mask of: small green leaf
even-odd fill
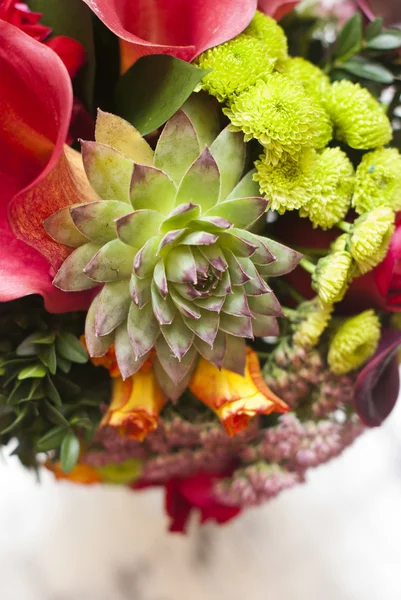
[[[352,59],[341,65],[341,69],[359,77],[385,84],[392,83],[393,79],[392,73],[384,67],[376,63],[366,61],[364,62]]]
[[[357,11],[343,26],[339,33],[337,38],[335,54],[337,58],[345,58],[349,55],[352,55],[360,49],[362,41],[362,15]]]
[[[397,32],[387,31],[382,33],[368,41],[367,48],[375,50],[381,50],[385,51],[388,50],[392,50],[401,47],[401,32]]]
[[[366,29],[365,33],[365,37],[368,41],[377,36],[380,34],[383,24],[383,18],[381,17],[376,17],[374,21],[370,22]]]
[[[65,417],[61,413],[61,412],[54,407],[49,401],[45,401],[43,407],[45,414],[50,421],[56,425],[62,425],[68,427],[69,424]]]
[[[54,375],[56,373],[57,365],[56,353],[55,348],[53,344],[49,345],[42,347],[38,348],[37,353],[38,357],[43,363],[49,369],[50,373]]]
[[[78,461],[80,450],[80,443],[77,437],[71,432],[68,432],[65,436],[61,444],[61,451],[60,455],[61,459],[61,466],[64,473],[69,474],[73,469],[76,465]]]
[[[66,428],[63,426],[56,426],[49,431],[39,439],[36,445],[39,452],[45,452],[59,447],[64,438],[66,434]]]
[[[62,406],[62,401],[59,393],[51,378],[48,375],[46,382],[46,392],[48,397],[54,404],[58,406]]]
[[[7,404],[10,405],[14,405],[28,398],[30,390],[30,381],[17,381],[8,397]]]
[[[21,370],[18,375],[18,380],[22,380],[32,378],[42,378],[46,376],[47,372],[46,368],[41,364],[33,364],[35,365],[28,366]]]
[[[3,435],[10,432],[11,431],[21,422],[26,415],[28,410],[28,406],[26,404],[21,410],[16,419],[8,426],[4,429],[0,431],[0,434]]]
[[[67,374],[70,372],[71,368],[71,361],[68,360],[57,354],[57,365],[63,373]]]
[[[201,80],[210,71],[200,69],[191,64],[168,55],[157,54],[142,57],[122,76],[117,86],[116,101],[118,109],[118,113],[135,126],[141,134],[145,135],[155,130],[166,122],[182,105],[187,99]]]
[[[85,350],[79,340],[75,336],[70,333],[66,332],[62,332],[57,335],[56,342],[56,348],[58,353],[64,358],[73,362],[83,364],[88,361],[88,356]]]
[[[76,427],[81,427],[85,429],[89,429],[93,427],[94,423],[87,417],[75,417],[70,420],[70,425]]]

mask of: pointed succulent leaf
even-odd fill
[[[157,356],[164,370],[170,378],[175,384],[179,384],[187,374],[191,367],[196,357],[196,352],[194,347],[186,353],[182,360],[178,360],[173,354],[169,346],[163,337],[164,336],[160,336],[156,344],[156,348]]]
[[[120,240],[126,244],[134,248],[141,248],[157,231],[164,217],[158,212],[154,210],[144,209],[140,209],[120,218],[116,222],[117,234]]]
[[[232,229],[228,232],[224,233],[220,236],[221,244],[224,248],[228,248],[238,257],[250,257],[254,255],[258,246],[246,240],[244,235],[242,235],[243,230],[238,230],[240,233],[240,235],[234,235],[237,230]]]
[[[140,278],[144,278],[150,276],[153,272],[155,266],[159,259],[157,255],[159,245],[160,241],[160,237],[156,236],[149,239],[140,250],[136,253],[134,260],[134,270],[136,275]]]
[[[212,216],[208,217],[204,216],[191,222],[191,227],[196,229],[205,230],[211,233],[219,233],[223,230],[232,228],[233,224],[225,218]]]
[[[110,146],[121,152],[136,163],[147,165],[152,165],[154,152],[146,141],[132,125],[120,117],[103,111],[98,109],[95,132],[95,138],[97,142]]]
[[[132,211],[132,207],[126,203],[118,201],[101,201],[99,202],[93,202],[70,208],[71,217],[77,229],[87,238],[92,241],[100,244],[104,244],[116,238],[117,236],[115,219],[128,214]]]
[[[191,249],[188,246],[173,248],[169,253],[166,260],[166,270],[167,280],[178,283],[196,283],[197,279],[196,264]]]
[[[185,317],[183,319],[188,328],[192,330],[199,338],[212,347],[219,329],[219,316],[216,312],[202,311],[201,318],[197,320]]]
[[[199,152],[202,151],[205,145],[210,146],[218,134],[220,129],[218,104],[213,97],[204,93],[193,93],[182,106],[182,109],[192,122],[199,140]]]
[[[264,315],[279,316],[284,316],[279,302],[275,295],[271,292],[257,296],[252,296],[248,297],[248,301],[250,309],[254,313],[259,313]]]
[[[182,204],[172,211],[168,216],[163,222],[160,228],[161,233],[165,233],[171,230],[177,230],[185,228],[188,223],[196,219],[200,216],[200,206],[190,203],[185,203],[187,204]]]
[[[233,253],[233,252],[227,249],[225,255],[227,262],[229,266],[229,272],[231,281],[233,286],[242,285],[251,279],[251,276],[248,275],[242,265]]]
[[[218,271],[223,272],[228,268],[228,265],[223,252],[218,245],[214,245],[210,247],[205,246],[201,248],[200,251],[208,261],[212,267]]]
[[[242,132],[231,132],[227,126],[216,138],[210,148],[211,153],[216,161],[220,172],[221,181],[219,197],[219,202],[224,201],[237,184],[244,169],[245,162],[246,148],[243,138]]]
[[[98,297],[98,302],[95,319],[95,332],[97,336],[103,336],[112,332],[119,326],[122,321],[126,320],[129,308],[132,301],[130,295],[129,280],[123,280],[121,281],[107,283],[103,288]]]
[[[180,315],[178,313],[172,324],[161,326],[161,330],[165,340],[176,358],[181,361],[192,345],[194,334],[184,323]]]
[[[99,300],[99,296],[96,296],[91,305],[86,316],[85,327],[85,341],[89,356],[96,357],[104,356],[114,341],[114,334],[107,335],[102,337],[96,336],[95,323]]]
[[[160,325],[169,325],[173,322],[175,315],[176,311],[173,302],[168,295],[165,299],[160,295],[154,282],[152,282],[151,289],[151,295],[153,312],[157,320]]]
[[[133,274],[130,281],[130,294],[135,304],[141,309],[151,299],[151,295],[150,291],[151,287],[152,277],[150,276],[142,279]]]
[[[160,241],[157,252],[158,257],[167,256],[171,248],[171,247],[175,246],[187,231],[187,229],[178,229],[176,230],[172,230],[165,234]]]
[[[253,335],[256,337],[264,337],[279,336],[279,328],[277,320],[274,316],[268,316],[260,314],[254,313],[254,318],[252,321]]]
[[[232,294],[228,294],[225,300],[222,311],[227,314],[235,316],[244,317],[251,317],[252,315],[248,304],[247,297],[244,290],[242,286],[238,286],[234,289]]]
[[[98,282],[107,282],[116,281],[125,278],[129,278],[132,273],[135,250],[117,239],[109,242],[103,246],[101,248],[87,265],[84,270],[85,274],[91,279]]]
[[[205,278],[209,275],[210,265],[208,261],[204,255],[196,248],[191,248],[196,263],[197,275]]]
[[[283,245],[273,240],[265,238],[261,239],[265,239],[271,252],[273,253],[277,260],[269,265],[268,272],[268,276],[280,276],[291,272],[298,264],[302,257],[302,254]]]
[[[160,333],[160,327],[153,313],[151,303],[149,303],[140,309],[132,302],[128,315],[127,329],[129,338],[135,355],[139,358],[151,350],[155,343]]]
[[[98,285],[98,282],[93,281],[85,274],[84,269],[101,247],[99,244],[92,243],[88,243],[73,251],[62,264],[53,281],[54,286],[64,291],[81,291],[89,289]]]
[[[234,336],[253,339],[252,324],[252,319],[247,317],[242,317],[229,315],[221,312],[220,319],[220,328],[221,330]]]
[[[191,301],[195,299],[206,297],[204,293],[199,291],[195,288],[193,284],[174,284],[174,287],[177,291],[182,297]]]
[[[257,197],[260,193],[259,184],[253,180],[253,176],[257,169],[253,169],[246,174],[239,182],[230,193],[225,200],[233,200],[238,198],[253,197]]]
[[[228,270],[226,270],[222,275],[221,281],[219,283],[214,292],[216,296],[220,296],[224,297],[233,292],[232,288],[230,276]]]
[[[156,286],[160,295],[164,298],[168,295],[168,285],[167,280],[164,263],[163,258],[156,263],[153,274],[153,278]]]
[[[91,185],[100,198],[107,200],[117,200],[123,202],[129,203],[129,194],[130,184],[133,168],[133,161],[129,159],[120,152],[110,147],[100,143],[83,141],[81,142],[82,150],[82,159],[86,174]]]
[[[165,215],[169,214],[174,206],[176,191],[176,187],[172,179],[163,171],[152,166],[145,166],[136,164],[134,168],[130,185],[130,198],[132,206],[136,210],[145,209],[156,210]]]
[[[182,315],[196,320],[201,318],[201,312],[193,302],[189,301],[181,296],[173,287],[170,292],[171,297],[175,305]]]
[[[184,235],[179,241],[179,245],[200,246],[209,246],[215,244],[218,239],[218,236],[204,231],[194,231]]]
[[[254,234],[246,230],[233,228],[230,232],[240,237],[248,242],[248,243],[253,245],[256,249],[252,256],[252,262],[258,265],[266,265],[272,263],[277,259],[270,245],[270,239],[260,236]]]
[[[182,378],[180,382],[176,383],[172,380],[163,368],[161,362],[156,355],[153,365],[154,371],[159,384],[164,393],[172,402],[176,402],[185,391],[188,386],[197,362],[195,353],[193,362],[186,375]],[[181,364],[176,358],[172,357],[172,360],[176,361],[176,363]]]
[[[135,374],[141,367],[147,359],[149,355],[148,353],[137,359],[134,354],[128,334],[127,327],[127,321],[120,324],[115,333],[115,350],[117,362],[120,371],[123,379],[125,379]]]
[[[244,289],[248,296],[258,296],[272,291],[262,278],[250,259],[239,259],[244,268],[246,272],[252,276],[252,279],[244,284]]]
[[[226,334],[221,331],[219,331],[216,337],[212,349],[208,344],[204,342],[199,338],[195,337],[194,341],[194,345],[197,350],[201,356],[216,366],[216,367],[221,368],[223,364],[224,358],[226,351]]]
[[[76,248],[86,243],[88,240],[75,226],[70,213],[70,206],[67,206],[54,213],[42,222],[47,233],[51,238],[60,243],[71,247]]]
[[[203,151],[190,166],[186,172],[179,186],[175,201],[176,206],[189,202],[200,205],[203,212],[205,212],[217,203],[219,194],[220,184],[220,176],[217,164],[207,146]]]
[[[166,124],[160,136],[156,147],[154,159],[154,165],[169,175],[177,186],[187,170],[199,154],[199,142],[194,128],[188,116],[180,109]]]
[[[211,297],[196,299],[194,302],[196,306],[203,309],[215,312],[220,313],[221,310],[225,301],[224,297],[209,296]]]
[[[218,216],[226,219],[233,224],[235,228],[245,229],[249,227],[262,215],[266,212],[268,204],[268,200],[260,197],[251,197],[232,200],[219,203],[206,213],[207,216]]]
[[[227,334],[226,337],[226,350],[224,358],[223,367],[224,368],[243,376],[245,375],[246,359],[246,347],[245,340],[242,338]]]

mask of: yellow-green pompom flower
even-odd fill
[[[257,39],[244,35],[240,35],[232,40],[208,50],[199,56],[196,64],[203,69],[213,69],[202,80],[201,87],[222,102],[244,91],[256,83],[259,78],[272,72],[274,67],[274,61],[267,54],[264,44]]]
[[[330,343],[328,358],[329,368],[336,374],[344,374],[356,369],[362,365],[373,355],[377,348],[380,337],[380,321],[373,310],[368,310],[358,315],[348,319],[339,327]]]
[[[266,161],[266,156],[262,155],[259,160],[255,162],[256,172],[253,177],[259,184],[260,189],[265,196],[270,199],[270,209],[277,211],[282,214],[287,210],[299,209],[308,203],[316,190],[316,180],[315,176],[316,166],[319,158],[317,152],[312,149],[306,149],[295,159],[285,154],[285,158],[275,165]]]
[[[392,134],[391,125],[381,105],[368,91],[357,83],[353,83],[347,80],[341,80],[333,83],[325,98],[324,104],[333,121],[335,130],[335,137],[356,149],[369,149],[386,144],[391,140]]]
[[[245,141],[255,138],[265,147],[266,161],[275,165],[279,162],[286,153],[293,156],[307,147],[324,147],[332,137],[331,123],[325,110],[314,100],[307,96],[302,86],[285,76],[274,72],[232,100],[230,107],[222,110],[230,118],[233,131],[243,131]]]
[[[301,320],[295,327],[295,333],[293,337],[294,343],[303,347],[313,347],[317,345],[321,336],[327,327],[333,311],[333,306],[330,304],[322,304],[317,298],[311,301],[303,303],[298,310]]]
[[[379,264],[385,258],[395,226],[394,225],[395,215],[392,209],[385,207],[380,207],[364,214],[355,221],[352,228],[350,240],[350,253],[357,263],[362,274],[366,273]]]
[[[283,29],[278,24],[275,20],[259,11],[257,11],[249,26],[245,29],[244,33],[263,42],[265,46],[265,50],[268,56],[279,61],[285,61],[288,57],[288,45],[286,36]]]
[[[312,276],[312,286],[318,294],[321,301],[326,304],[330,304],[338,302],[342,300],[347,290],[351,278],[352,262],[352,258],[348,251],[336,251],[320,259]]]
[[[329,77],[318,67],[312,63],[300,57],[295,57],[287,60],[283,66],[282,73],[301,84],[307,93],[320,100],[323,94],[328,92],[330,85]]]
[[[321,154],[316,173],[316,180],[318,184],[316,187],[316,192],[311,198],[309,202],[306,206],[302,206],[300,213],[302,217],[308,216],[315,228],[319,227],[325,230],[333,227],[336,223],[344,218],[350,208],[354,184],[354,170],[352,164],[345,153],[338,148],[326,148]]]
[[[358,213],[360,214],[381,206],[387,206],[396,211],[401,210],[401,156],[397,149],[393,148],[386,148],[377,150],[364,155],[356,171],[356,177],[354,194],[353,199],[353,205]]]

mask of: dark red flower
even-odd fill
[[[39,23],[41,17],[41,13],[33,12],[29,9],[28,5],[17,0],[0,0],[0,19],[1,19],[12,24],[37,41],[42,41],[50,35],[51,29]]]
[[[258,0],[258,9],[261,11],[277,20],[279,20],[291,11],[301,0]]]
[[[401,24],[401,2],[398,0],[356,0],[356,2],[369,20],[374,20],[378,16],[382,17],[385,25],[392,25]]]
[[[216,475],[203,473],[198,474],[184,479],[175,478],[168,481],[165,486],[166,495],[165,498],[165,505],[167,514],[171,517],[170,527],[170,531],[179,532],[184,532],[191,512],[196,509],[200,511],[202,524],[208,520],[214,520],[220,524],[224,523],[232,519],[241,512],[241,508],[224,505],[217,501],[213,495],[213,486],[216,480],[221,478],[227,476],[227,473]]]
[[[65,36],[56,36],[45,42],[45,44],[53,50],[62,60],[72,80],[86,61],[86,55],[84,47],[79,42],[72,38]]]

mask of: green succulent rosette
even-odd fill
[[[241,134],[224,129],[216,136],[216,123],[209,123],[197,99],[186,111],[180,110],[166,123],[154,151],[132,126],[121,118],[100,111],[98,116],[95,142],[82,142],[82,158],[88,180],[99,197],[97,201],[65,208],[45,220],[45,228],[52,238],[75,249],[63,263],[54,280],[54,285],[65,291],[79,291],[104,284],[88,311],[86,323],[86,342],[91,356],[102,356],[114,342],[118,364],[124,378],[140,369],[152,350],[156,351],[155,370],[169,396],[178,396],[185,387],[199,353],[216,365],[243,372],[245,361],[244,339],[278,334],[277,317],[282,314],[278,301],[265,279],[293,270],[299,260],[299,254],[276,242],[252,233],[249,229],[267,210],[269,200],[259,197],[257,184],[252,180],[253,171],[244,175],[245,147]]]

